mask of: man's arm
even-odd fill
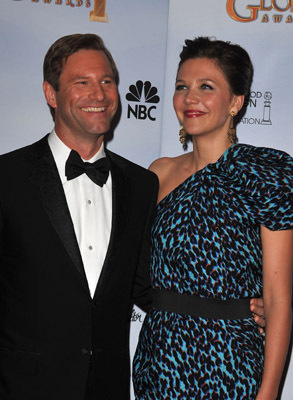
[[[250,310],[252,311],[254,318],[255,322],[258,324],[260,332],[263,333],[264,333],[264,329],[266,324],[265,322],[265,318],[264,303],[262,298],[252,298],[250,302]]]
[[[152,200],[150,204],[150,208],[146,226],[145,229],[142,242],[138,267],[136,273],[134,284],[133,292],[132,299],[133,297],[133,302],[145,312],[151,307],[152,301],[151,279],[150,276],[151,250],[151,229],[157,201],[158,185],[158,181],[156,185],[154,191]]]

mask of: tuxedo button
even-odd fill
[[[91,357],[92,353],[92,350],[90,350],[87,348],[82,348],[81,351],[82,355],[90,355]]]

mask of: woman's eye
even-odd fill
[[[176,85],[175,89],[177,90],[175,91],[185,90],[188,88],[184,85]]]
[[[208,89],[213,90],[213,87],[207,84],[203,84],[199,87],[204,90]]]

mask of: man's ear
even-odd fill
[[[57,107],[56,98],[56,92],[52,85],[49,82],[45,81],[43,83],[43,91],[47,102],[52,108],[56,108]]]

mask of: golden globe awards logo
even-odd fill
[[[273,22],[274,23],[279,23],[283,22],[288,23],[293,23],[293,0],[288,0],[284,1],[280,0],[272,0],[268,1],[262,0],[257,0],[255,5],[251,5],[251,0],[227,0],[226,7],[227,12],[229,16],[233,19],[238,22],[245,22],[243,23],[259,20],[263,23]]]
[[[91,1],[89,0],[30,0],[34,3],[55,4],[53,5],[63,5],[63,4],[72,8],[76,7],[80,7],[84,6],[88,8],[89,7],[91,6]]]
[[[108,19],[106,11],[106,0],[94,0],[94,8],[90,13],[90,19],[91,21],[104,22],[108,22]]]
[[[249,106],[246,115],[242,118],[241,123],[245,124],[262,125],[272,125],[271,110],[272,112],[272,101],[273,95],[271,91],[262,91],[258,90],[256,91],[252,91],[250,97]]]
[[[52,4],[61,6],[62,5],[68,6],[72,8],[77,7],[81,7],[83,6],[87,8],[91,7],[93,4],[93,8],[90,12],[90,13],[89,17],[90,21],[103,22],[108,22],[108,17],[106,11],[106,0],[30,0],[34,3]],[[12,0],[15,1],[23,1],[21,0]]]

